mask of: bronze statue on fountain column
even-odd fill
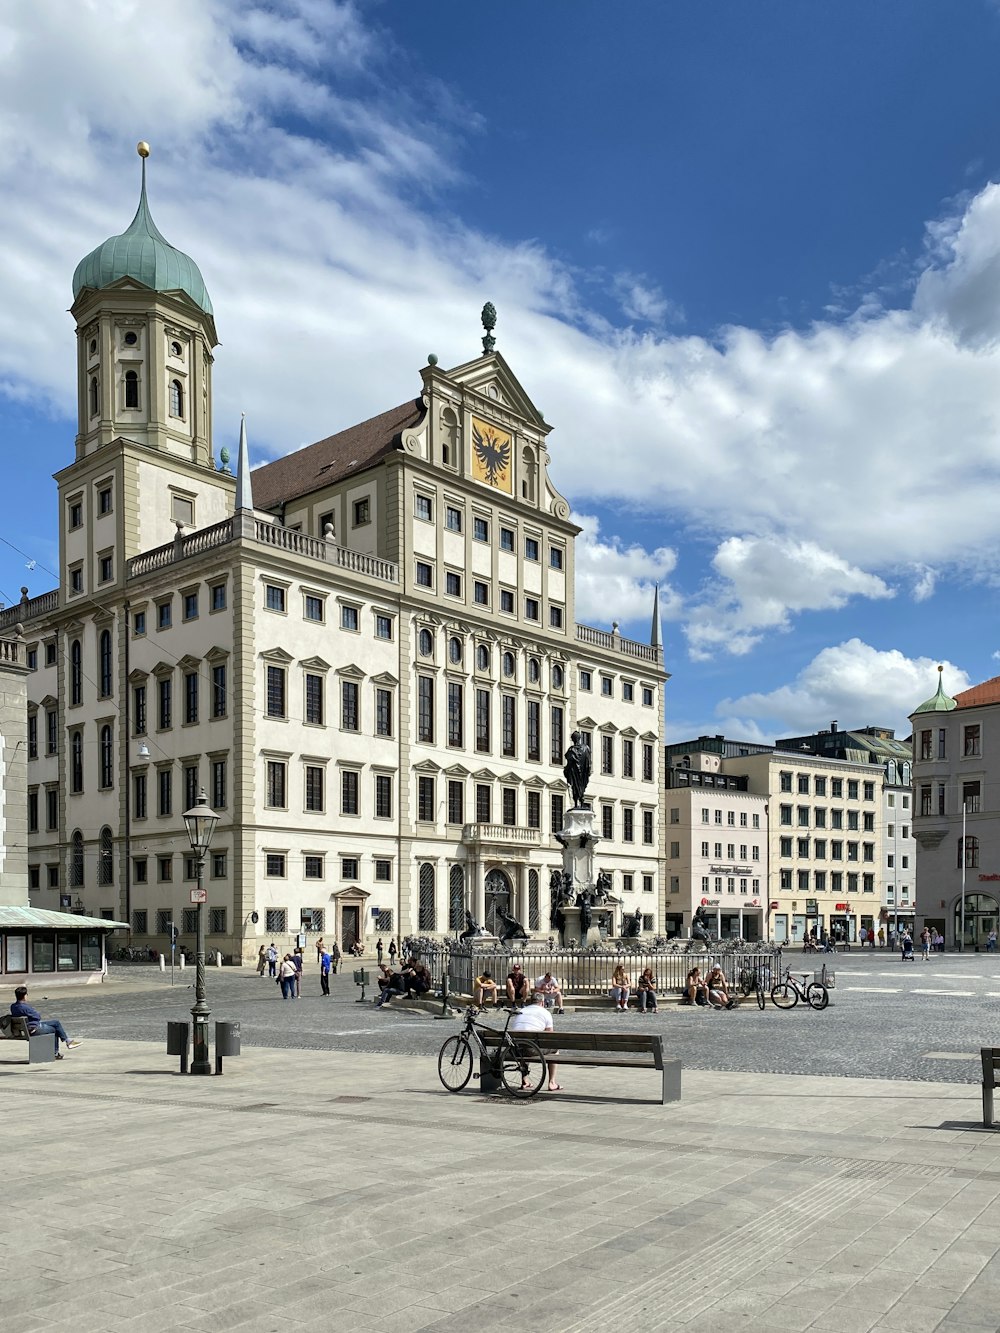
[[[585,799],[591,773],[591,750],[584,740],[582,733],[577,730],[572,733],[572,743],[565,753],[564,775],[573,795],[574,808],[589,808]]]

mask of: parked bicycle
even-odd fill
[[[810,973],[795,974],[803,977],[800,983],[788,967],[783,978],[771,989],[771,999],[774,1005],[780,1009],[792,1009],[802,1000],[815,1010],[824,1010],[829,1003],[829,991],[827,985],[821,980],[806,981]]]
[[[508,1031],[513,1010],[507,1010],[507,1020],[501,1032],[476,1022],[481,1010],[471,1005],[465,1010],[465,1020],[462,1032],[448,1037],[442,1045],[438,1059],[438,1071],[441,1082],[449,1092],[461,1092],[471,1080],[476,1056],[488,1059],[506,1091],[515,1097],[524,1098],[533,1096],[541,1089],[547,1074],[546,1060],[540,1048],[530,1035]],[[481,1031],[501,1036],[495,1052],[488,1051],[480,1036]]]
[[[766,964],[760,967],[742,968],[736,979],[736,988],[742,998],[747,998],[751,993],[755,995],[758,1007],[762,1011],[766,1008],[767,995],[772,985],[772,976],[770,967]]]

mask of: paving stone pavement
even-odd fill
[[[979,1088],[958,1084],[685,1070],[682,1103],[660,1107],[656,1073],[564,1068],[566,1091],[519,1103],[441,1089],[433,1059],[392,1054],[245,1048],[220,1078],[182,1077],[160,1042],[90,1040],[60,1063],[28,1068],[20,1043],[0,1046],[0,1087],[5,1103],[5,1203],[7,1246],[16,1246],[17,1262],[6,1264],[0,1329],[28,1333],[142,1330],[268,1331],[425,1329],[446,1333],[512,1325],[555,1333],[599,1333],[624,1325],[650,1330],[724,1329],[744,1333],[997,1330],[1000,1269],[1000,1134],[981,1130]]]

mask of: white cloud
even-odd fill
[[[767,630],[788,630],[791,614],[809,610],[841,609],[852,596],[878,600],[895,595],[882,579],[848,564],[843,558],[809,541],[775,538],[730,537],[719,546],[711,564],[722,581],[710,588],[706,600],[693,610],[684,629],[694,658],[705,658],[720,648],[733,655],[743,655],[753,647]]]
[[[654,324],[659,324],[669,318],[676,323],[683,318],[680,309],[667,299],[660,288],[643,276],[625,272],[615,276],[614,289],[624,314],[629,321]]]
[[[909,713],[936,692],[939,660],[925,657],[909,658],[897,650],[881,651],[856,638],[820,651],[792,682],[772,690],[721,701],[716,710],[730,728],[734,718],[748,719],[762,728],[770,740],[786,734],[803,734],[829,725],[835,718],[845,730],[870,724],[894,727],[898,737],[910,735]],[[943,678],[944,689],[952,695],[970,686],[971,681],[964,671],[945,660]]]
[[[937,571],[928,566],[919,564],[914,567],[915,581],[912,591],[912,599],[918,603],[929,599],[934,593],[938,576]]]
[[[681,599],[666,581],[676,566],[676,551],[665,547],[649,551],[637,544],[624,545],[617,536],[601,537],[599,519],[590,515],[574,514],[573,518],[583,529],[576,543],[576,613],[579,620],[601,627],[609,626],[613,621],[642,627],[642,639],[647,639],[652,620],[654,589],[659,584],[661,619],[675,620],[681,612]]]
[[[167,8],[117,0],[36,0],[0,14],[0,235],[6,262],[0,317],[0,390],[70,415],[75,409],[73,339],[65,311],[71,274],[80,257],[131,219],[138,186],[132,145],[140,135],[153,141],[150,190],[154,215],[167,238],[197,258],[212,294],[223,344],[216,359],[216,444],[232,443],[244,408],[260,451],[283,452],[362,419],[418,391],[417,370],[429,350],[451,365],[478,351],[476,313],[488,297],[500,308],[499,345],[557,430],[551,438],[554,480],[578,507],[618,500],[718,543],[715,584],[700,600],[689,630],[695,652],[744,651],[803,611],[889,594],[887,580],[917,568],[914,598],[928,597],[939,566],[996,578],[1000,443],[1000,187],[991,185],[931,226],[911,308],[889,311],[870,298],[851,314],[773,336],[734,326],[712,338],[656,332],[670,302],[646,277],[622,275],[626,314],[644,329],[612,327],[584,299],[595,274],[576,274],[527,237],[514,245],[458,222],[435,203],[435,189],[459,175],[454,143],[479,127],[476,114],[454,106],[448,89],[392,58],[391,39],[353,6],[328,0],[276,0],[251,6],[218,0],[181,0]],[[616,613],[627,619],[651,573],[626,575]],[[580,591],[581,613],[610,615],[596,582]]]

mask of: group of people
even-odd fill
[[[381,1007],[391,1002],[393,998],[418,996],[431,990],[433,982],[430,970],[417,958],[412,958],[396,967],[396,952],[393,946],[388,963],[379,962],[376,983],[379,989],[379,998],[374,1001],[376,1007]]]
[[[687,974],[684,997],[682,1003],[706,1006],[719,1010],[736,1008],[737,999],[730,993],[727,980],[720,966],[717,964],[712,967],[707,976],[703,976],[698,965],[693,966]]]
[[[657,1012],[657,982],[651,969],[647,966],[640,975],[636,984],[636,995],[639,1012],[646,1013]],[[631,977],[620,962],[614,969],[610,991],[613,1009],[620,1012],[627,1010],[631,992]]]

